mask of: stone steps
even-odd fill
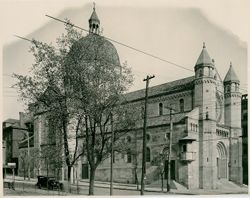
[[[220,189],[241,189],[241,187],[233,182],[231,181],[226,180],[228,179],[219,179],[217,182],[217,188]]]

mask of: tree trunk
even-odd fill
[[[161,189],[163,193],[164,188],[163,190],[164,186],[164,182],[163,184],[164,181],[163,176],[164,176],[162,172],[161,175]]]
[[[135,181],[137,188],[138,191],[139,189],[139,183],[137,173],[137,167],[135,167]]]
[[[94,187],[95,175],[95,171],[96,169],[92,167],[90,167],[90,172],[89,187],[89,195],[94,195]]]
[[[69,191],[71,194],[71,168],[73,167],[69,166],[68,165],[68,170],[67,174],[68,184]]]

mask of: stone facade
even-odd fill
[[[169,124],[169,110],[163,107],[171,105],[175,111],[173,115],[172,159],[171,172],[171,178],[182,184],[190,189],[198,188],[209,189],[217,189],[217,183],[220,179],[229,180],[242,185],[242,150],[241,127],[241,95],[239,91],[239,81],[235,73],[231,64],[228,72],[223,82],[217,72],[214,62],[209,56],[205,46],[205,44],[195,66],[195,76],[164,84],[149,88],[148,115],[148,124],[147,133],[151,137],[147,143],[150,153],[150,160],[147,164],[146,177],[147,183],[151,183],[160,178],[158,168],[152,162],[155,156],[160,153],[168,143],[169,139],[165,139],[165,134],[170,132]],[[114,181],[130,183],[135,181],[133,171],[134,167],[133,160],[129,163],[125,164],[126,160],[118,154],[116,154],[119,159],[114,164]],[[126,94],[127,99],[134,105],[143,107],[144,95],[145,89]],[[98,169],[96,176],[100,180],[109,180],[109,161],[107,160]],[[133,140],[134,144],[138,145],[138,151],[142,150],[142,130],[139,126],[138,130],[133,131],[130,136],[135,137],[132,133],[137,133],[137,140]],[[140,154],[137,158],[138,164],[137,170],[139,179],[142,158]]]

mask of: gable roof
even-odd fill
[[[151,87],[148,88],[148,97],[158,96],[159,95],[168,94],[174,92],[176,92],[193,88],[193,81],[195,78],[195,76],[190,76],[192,77],[189,77],[174,81],[158,85]],[[139,90],[125,94],[124,96],[127,101],[130,101],[141,100],[145,98],[145,89],[140,89],[142,90]]]

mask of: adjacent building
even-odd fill
[[[28,136],[28,132],[29,132],[30,140],[30,147],[34,147],[34,141],[32,140],[33,132],[32,122],[26,118],[24,113],[19,113],[19,120],[15,119],[7,119],[7,120],[3,122],[3,141],[4,149],[2,150],[3,154],[3,164],[6,168],[8,163],[14,163],[16,164],[15,173],[16,175],[20,175],[20,171],[22,168],[22,163],[20,160],[20,147],[21,145],[21,148],[25,141],[27,141]],[[8,169],[6,169],[6,173],[11,173],[12,170]],[[27,160],[27,156],[25,160],[26,162]]]
[[[241,111],[242,115],[241,117],[242,123],[242,151],[243,149],[242,157],[243,175],[243,182],[244,184],[248,184],[248,96],[249,95],[246,94],[242,95],[242,107]]]

